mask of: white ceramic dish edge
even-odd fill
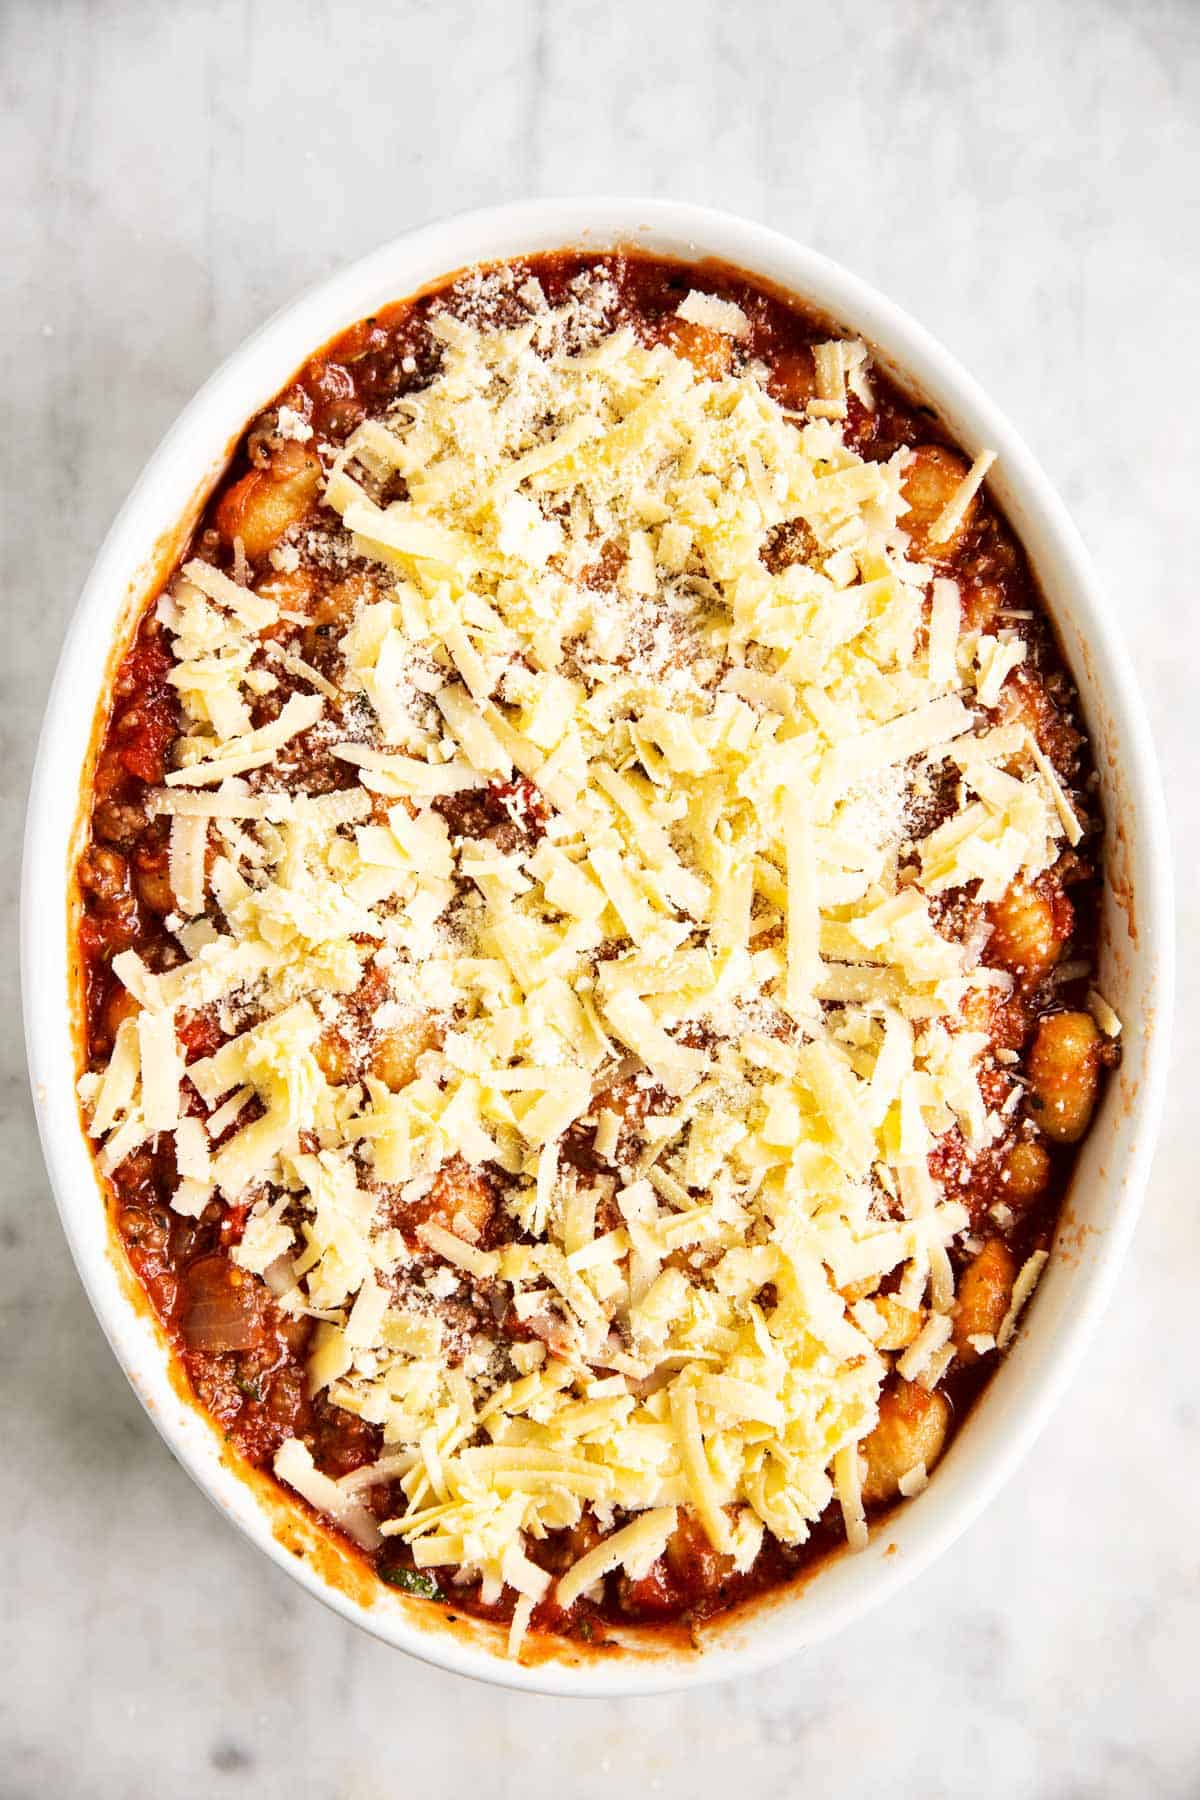
[[[72,1255],[114,1352],[171,1450],[215,1504],[279,1565],[350,1621],[430,1663],[509,1686],[567,1695],[650,1693],[749,1673],[830,1636],[914,1577],[958,1537],[1026,1453],[1073,1373],[1112,1289],[1138,1213],[1165,1088],[1174,953],[1168,840],[1151,736],[1094,574],[1063,506],[1017,434],[956,361],[898,307],[827,258],[741,218],[675,202],[607,199],[527,201],[454,218],[410,233],[308,291],[260,328],[207,382],[162,441],[120,512],[83,589],[51,687],[30,790],[22,884],[22,974],[29,1067],[44,1154]],[[64,892],[81,778],[112,642],[141,598],[158,543],[186,513],[206,472],[216,475],[240,429],[316,347],[362,316],[468,264],[573,245],[601,248],[621,241],[667,255],[719,258],[792,292],[867,338],[942,414],[951,431],[971,451],[987,443],[1000,454],[992,485],[1027,545],[1079,683],[1104,788],[1115,882],[1106,897],[1103,985],[1126,1022],[1124,1063],[1085,1146],[1068,1208],[1070,1229],[1042,1284],[1020,1339],[925,1494],[892,1517],[861,1556],[837,1558],[800,1591],[732,1622],[700,1657],[678,1654],[525,1667],[501,1661],[477,1643],[422,1628],[418,1613],[389,1594],[367,1608],[287,1550],[272,1533],[270,1508],[222,1461],[215,1432],[172,1384],[161,1336],[125,1293],[76,1108]]]

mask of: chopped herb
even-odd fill
[[[380,1577],[389,1585],[424,1598],[437,1601],[445,1598],[432,1576],[424,1572],[402,1567],[380,1569]]]
[[[584,1617],[576,1627],[576,1636],[586,1643],[591,1643],[595,1637],[594,1625],[590,1619]]]
[[[257,1403],[261,1403],[263,1396],[261,1385],[256,1381],[240,1376],[235,1376],[235,1384],[242,1394]]]

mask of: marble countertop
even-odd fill
[[[8,1675],[0,1687],[0,1796],[122,1800],[199,1795],[380,1800],[395,1793],[608,1796],[613,1790],[700,1799],[752,1784],[775,1793],[1025,1796],[1196,1795],[1200,1790],[1195,1671],[1200,1654],[1200,1431],[1193,1340],[1200,1229],[1190,1128],[1200,997],[1195,843],[1200,840],[1195,683],[1200,644],[1191,550],[1200,474],[1200,11],[1191,0],[1053,0],[784,3],[386,0],[158,6],[151,0],[8,0],[0,12],[3,311],[2,562],[8,637],[0,675],[4,1007],[0,1307],[6,1423],[0,1469],[0,1605]],[[69,1263],[36,1146],[17,1023],[15,920],[19,830],[34,735],[61,634],[86,567],[140,464],[196,385],[251,327],[303,285],[405,227],[448,211],[533,192],[667,193],[747,212],[826,250],[889,290],[961,355],[1019,425],[1067,499],[1097,559],[1158,734],[1181,878],[1182,972],[1174,1094],[1122,1294],[1070,1399],[1004,1497],[915,1587],[833,1643],[750,1682],[644,1702],[570,1703],[473,1688],[391,1653],[320,1608],[227,1528],[169,1458],[109,1354]]]

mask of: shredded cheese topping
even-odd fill
[[[780,410],[751,366],[713,378],[626,327],[580,335],[578,319],[540,304],[517,329],[492,330],[437,313],[441,371],[328,459],[324,539],[359,575],[359,602],[342,622],[337,680],[290,648],[281,590],[318,545],[287,545],[258,593],[193,560],[160,603],[188,728],[155,806],[168,817],[179,965],[156,974],[127,952],[117,970],[142,1009],[82,1091],[109,1170],[154,1133],[175,1132],[184,1212],[218,1198],[253,1203],[236,1261],[270,1281],[282,1309],[318,1319],[311,1386],[383,1431],[383,1463],[405,1503],[378,1527],[351,1487],[328,1480],[296,1439],[283,1445],[276,1472],[364,1543],[399,1534],[419,1567],[448,1566],[518,1595],[514,1650],[548,1584],[527,1548],[590,1510],[614,1531],[557,1583],[563,1607],[613,1568],[644,1573],[687,1505],[718,1548],[748,1568],[764,1534],[799,1544],[837,1493],[852,1543],[866,1541],[859,1457],[897,1344],[902,1375],[933,1382],[948,1365],[954,1292],[947,1250],[968,1219],[930,1174],[929,1151],[951,1127],[978,1150],[1003,1128],[979,1089],[986,1038],[963,1024],[970,999],[1008,980],[938,929],[931,901],[974,881],[984,901],[1047,868],[1077,824],[1052,768],[988,718],[1024,646],[966,628],[957,588],[909,557],[902,483],[907,452],[868,463],[842,437],[848,389],[870,401],[863,345],[818,346],[818,394],[806,418]],[[216,1008],[227,1041],[185,1070],[175,1035],[182,1010]],[[496,792],[505,783],[512,830],[456,832],[448,802]],[[693,292],[679,316],[738,342],[748,327],[737,306]],[[812,552],[774,573],[760,555],[773,531],[802,520]],[[503,1327],[462,1335],[441,1302],[466,1295]],[[913,799],[948,776],[952,810],[927,831]],[[346,770],[340,792],[308,793],[305,774],[318,753]],[[948,535],[989,466],[984,454],[932,534]],[[266,725],[251,717],[283,669],[297,686]],[[413,1046],[399,1073],[374,1057],[382,1040]],[[1026,1269],[999,1340],[1009,1337],[1038,1268]],[[891,1315],[870,1298],[898,1270],[903,1286]],[[471,1195],[498,1194],[484,1243]],[[371,972],[378,992],[367,1018],[351,1002]]]

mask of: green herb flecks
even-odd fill
[[[380,1569],[381,1579],[389,1585],[411,1594],[434,1601],[444,1600],[445,1596],[431,1575],[425,1572],[402,1567]]]

